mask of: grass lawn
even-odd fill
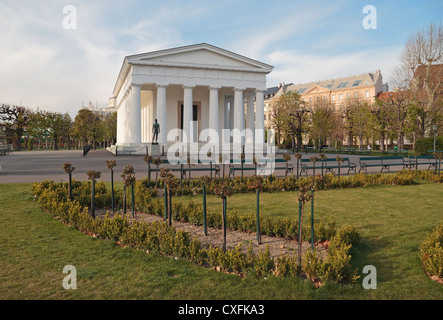
[[[443,184],[424,184],[397,187],[387,186],[317,192],[315,202],[317,218],[332,216],[336,218],[338,225],[348,223],[357,227],[362,235],[362,242],[353,252],[353,263],[359,270],[360,276],[363,266],[370,264],[377,268],[378,286],[377,290],[363,290],[360,279],[358,284],[342,286],[330,283],[317,290],[310,282],[292,278],[282,279],[271,277],[267,279],[258,279],[252,276],[244,278],[220,273],[197,266],[184,260],[158,256],[131,249],[122,249],[109,241],[102,241],[84,235],[52,218],[49,214],[43,213],[31,195],[31,184],[2,184],[0,188],[0,268],[2,276],[0,282],[0,299],[192,299],[268,299],[272,300],[289,299],[443,299],[443,286],[427,278],[422,269],[418,255],[418,249],[425,236],[443,219]],[[261,194],[261,214],[297,217],[296,193],[291,192]],[[228,200],[228,209],[236,208],[241,212],[255,212],[255,194],[232,195]],[[65,290],[62,285],[65,275],[62,270],[67,264],[77,267],[78,277],[77,290]],[[208,196],[208,208],[220,208],[220,199]]]

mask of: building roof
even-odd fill
[[[307,83],[302,84],[292,85],[287,88],[288,91],[297,91],[301,94],[304,94],[316,87],[320,87],[330,91],[333,91],[345,89],[357,88],[375,85],[382,76],[378,69],[375,73],[366,73],[358,75],[346,77]]]
[[[287,89],[291,86],[293,86],[293,83],[287,84],[283,83],[279,83],[279,85],[277,86],[271,87],[267,89],[264,93],[264,95],[265,99],[269,99],[274,97],[277,95],[282,88],[283,93],[287,91]],[[281,95],[281,92],[280,93]]]
[[[263,73],[268,74],[273,70],[273,66],[206,43],[200,43],[198,44],[185,46],[156,51],[132,55],[125,57],[113,91],[115,97],[121,88],[132,65],[147,65],[152,66],[196,68],[231,71],[243,71]]]

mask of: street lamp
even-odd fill
[[[435,123],[432,127],[432,128],[434,132],[434,147],[433,151],[436,151],[436,134],[438,127]]]

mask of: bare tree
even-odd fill
[[[418,132],[419,136],[423,137],[432,124],[436,123],[441,115],[442,104],[440,100],[443,92],[443,66],[438,64],[443,63],[443,26],[432,23],[430,25],[419,30],[409,38],[401,54],[399,64],[395,69],[393,83],[401,90],[410,89],[416,102],[416,107],[424,110],[417,110],[417,116],[423,117],[418,124]]]

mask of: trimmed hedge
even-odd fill
[[[441,280],[443,280],[443,223],[436,227],[433,232],[428,235],[422,244],[420,250],[420,256],[425,272],[431,276],[435,276]]]
[[[333,174],[329,174],[322,176],[316,175],[317,190],[363,187],[373,185],[408,185],[413,184],[415,180],[422,180],[434,182],[443,182],[443,175],[437,175],[434,171],[408,170],[402,170],[391,174],[381,173],[369,174],[359,173],[352,175],[339,177]],[[261,189],[262,192],[273,192],[296,191],[299,189],[299,185],[307,180],[312,179],[311,177],[300,177],[299,179],[293,174],[285,178],[281,177],[269,176],[263,179],[263,183]],[[175,195],[195,195],[202,193],[202,186],[205,185],[207,194],[215,194],[215,189],[222,179],[218,178],[210,178],[205,176],[194,178],[189,185],[189,180],[182,180],[182,187],[175,191]],[[229,180],[232,194],[255,192],[255,190],[248,187],[254,176],[244,178],[242,183],[240,176]],[[147,189],[154,187],[152,180],[149,186],[146,178],[143,183]],[[178,185],[181,185],[178,178]],[[160,184],[164,185],[159,179]]]

